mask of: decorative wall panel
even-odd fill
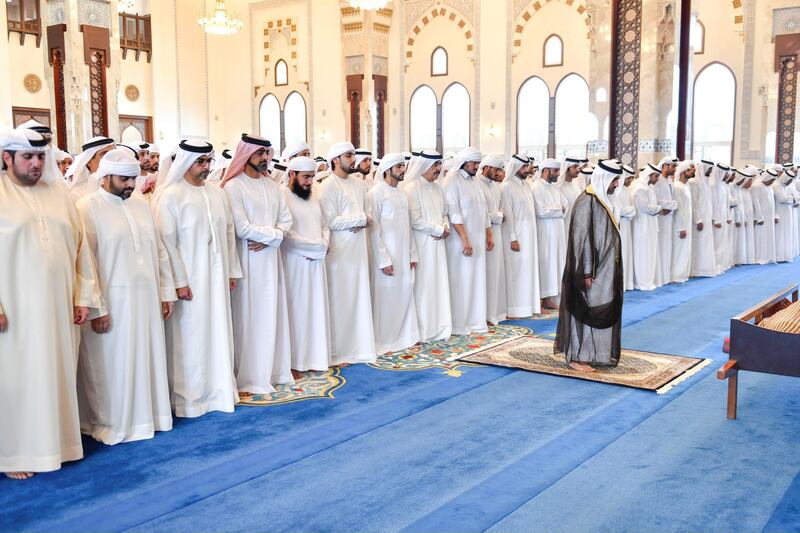
[[[615,27],[612,60],[612,86],[610,108],[609,156],[618,158],[625,164],[637,166],[638,140],[639,102],[642,0],[615,0],[616,10],[613,23]]]
[[[798,63],[798,55],[782,58],[779,82],[778,111],[776,134],[776,163],[791,163],[793,159],[794,135],[796,116],[796,106]]]

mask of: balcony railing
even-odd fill
[[[122,51],[123,59],[125,59],[129,50],[135,52],[135,58],[138,62],[141,53],[147,53],[147,62],[151,62],[152,50],[151,15],[143,15],[124,13],[119,13],[120,33],[120,46]]]

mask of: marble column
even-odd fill
[[[612,0],[612,14],[611,97],[609,109],[609,156],[617,158],[626,164],[636,166],[638,153],[639,94],[640,76],[642,0]]]

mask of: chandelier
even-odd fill
[[[378,10],[386,8],[390,0],[348,0],[348,3],[352,8],[364,10]]]
[[[239,31],[242,27],[243,23],[240,19],[234,18],[229,18],[225,6],[225,0],[216,0],[212,18],[204,17],[199,19],[198,23],[205,32],[214,35],[232,35]]]

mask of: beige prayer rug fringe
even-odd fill
[[[434,368],[440,368],[444,370],[444,374],[454,377],[460,377],[463,372],[459,367],[479,365],[465,363],[457,360],[466,355],[491,348],[502,344],[532,334],[531,330],[527,327],[511,325],[490,326],[487,333],[466,335],[454,335],[445,340],[426,343],[420,343],[408,349],[397,352],[391,352],[378,357],[377,361],[367,365],[380,370],[397,371],[416,371]]]
[[[346,380],[341,374],[340,368],[331,368],[324,372],[306,372],[303,377],[293,385],[275,385],[276,392],[268,394],[255,394],[241,399],[239,405],[248,406],[267,406],[284,404],[313,399],[334,398],[334,392],[345,384]]]
[[[463,356],[460,361],[506,367],[631,387],[663,393],[667,391],[676,384],[688,378],[710,363],[708,359],[696,358],[623,349],[618,366],[613,368],[597,368],[595,373],[581,372],[572,369],[566,364],[564,354],[553,354],[553,340],[529,336]]]

